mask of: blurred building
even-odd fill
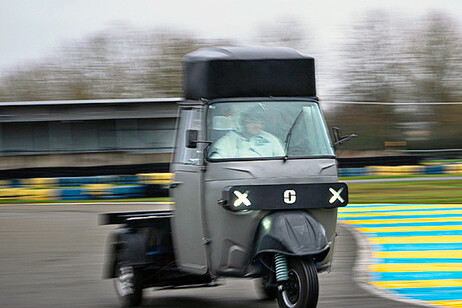
[[[169,161],[173,146],[178,99],[127,99],[121,100],[50,101],[28,102],[0,102],[0,169],[28,168],[33,167],[54,167],[138,164]]]
[[[125,99],[19,102],[0,102],[0,170],[27,168],[62,167],[117,166],[142,164],[165,163],[170,161],[174,140],[178,103],[181,98]],[[343,102],[322,102],[322,103],[329,126],[340,126],[344,134],[357,133],[358,137],[338,148],[337,154],[340,158],[353,157],[398,155],[407,154],[430,155],[436,158],[462,158],[462,124],[460,120],[462,113],[462,103],[445,103],[437,104],[411,103],[397,106],[392,104]]]

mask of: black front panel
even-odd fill
[[[229,186],[224,188],[222,192],[222,199],[219,203],[233,211],[246,210],[281,210],[298,209],[321,208],[334,208],[348,205],[348,189],[346,183],[323,183],[321,184],[303,184],[269,185],[251,185]]]

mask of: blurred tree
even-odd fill
[[[391,18],[383,12],[374,11],[357,20],[347,33],[344,47],[340,53],[341,62],[340,85],[336,94],[338,100],[391,103],[398,102],[406,102],[410,103],[462,101],[462,85],[460,81],[462,62],[460,31],[450,17],[439,13],[433,13],[420,20],[401,19],[396,17]],[[406,133],[411,136],[410,130],[420,133],[426,132],[426,137],[417,142],[409,139],[408,146],[416,148],[430,148],[444,139],[441,144],[453,145],[462,141],[458,136],[462,136],[461,125],[455,125],[451,118],[462,118],[461,107],[441,106],[437,108],[425,105],[401,108],[390,105],[342,105],[329,115],[332,122],[354,129],[361,137],[345,147],[368,148],[381,149],[385,140],[404,140]],[[430,143],[430,132],[437,137]],[[460,134],[455,134],[455,130],[459,130]]]
[[[410,83],[410,87],[403,87],[402,91],[410,101],[436,103],[462,101],[462,85],[460,81],[462,74],[462,41],[460,29],[454,20],[450,16],[440,13],[431,13],[421,20],[419,29],[413,33],[408,40],[406,52],[409,59],[407,78]],[[459,148],[462,141],[462,127],[459,123],[462,116],[462,107],[453,105],[442,105],[438,106],[420,106],[413,116],[421,121],[427,122],[433,136],[438,136],[429,145],[433,148],[442,148],[446,147]],[[428,140],[416,144],[415,148],[429,147]]]
[[[180,97],[182,94],[182,60],[184,55],[197,49],[204,46],[205,44],[189,37],[174,35],[164,33],[157,37],[156,43],[152,45],[156,49],[144,61],[146,81],[149,85],[148,88],[162,97],[169,96]]]
[[[350,29],[346,31],[343,48],[338,52],[340,58],[337,78],[339,85],[335,93],[337,100],[363,102],[392,102],[396,97],[396,80],[401,79],[399,62],[400,43],[395,34],[395,25],[393,19],[381,11],[370,11],[362,18],[357,19]],[[389,124],[395,120],[396,113],[387,105],[335,105],[335,109],[328,113],[329,122],[338,124],[348,133],[352,132],[356,133],[361,137],[343,147],[364,150],[374,149],[383,150],[385,141],[394,139],[398,134],[394,126]]]
[[[343,58],[340,70],[342,87],[340,93],[344,98],[355,101],[376,102],[391,102],[395,97],[396,87],[395,82],[400,79],[399,63],[400,55],[400,45],[402,42],[398,39],[402,34],[396,35],[395,25],[390,17],[382,11],[371,11],[366,14],[364,18],[358,19],[347,33],[345,39],[345,45],[340,53],[340,57]]]
[[[462,43],[460,33],[455,23],[449,16],[438,13],[431,14],[422,21],[416,20],[412,22],[388,17],[384,12],[378,11],[367,12],[363,19],[358,19],[348,32],[345,39],[346,43],[340,54],[342,61],[340,87],[338,94],[347,99],[356,101],[377,102],[394,102],[399,101],[414,102],[418,101],[435,102],[458,101],[462,100],[462,86],[460,82],[460,78],[462,71]]]
[[[179,97],[182,93],[182,71],[181,62],[184,55],[200,47],[219,44],[233,44],[228,41],[210,41],[200,40],[185,32],[166,30],[142,30],[122,25],[115,25],[106,30],[95,34],[79,42],[68,42],[61,47],[53,58],[44,59],[33,66],[24,66],[5,75],[0,81],[0,101],[62,100],[75,100],[113,98]]]
[[[409,56],[409,77],[413,84],[411,96],[419,101],[436,102],[461,101],[462,87],[460,80],[460,76],[462,76],[462,40],[455,23],[449,16],[439,13],[433,13],[426,17],[422,25],[422,29],[414,33],[409,41],[408,39],[409,44],[407,52]]]

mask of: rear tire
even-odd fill
[[[288,272],[289,280],[283,283],[278,289],[277,298],[278,304],[280,308],[314,308],[317,306],[319,291],[319,283],[316,268],[312,261],[304,258],[297,257],[288,259]]]
[[[117,296],[122,307],[136,307],[141,305],[142,301],[143,290],[142,285],[142,274],[140,269],[137,269],[126,263],[128,262],[123,262],[119,261],[116,265],[115,272],[115,276],[114,284]]]

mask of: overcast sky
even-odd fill
[[[381,9],[413,18],[423,16],[430,11],[436,10],[453,16],[457,20],[462,21],[462,0],[456,0],[321,0],[261,0],[234,0],[230,1],[210,0],[190,0],[186,1],[164,0],[11,0],[0,0],[0,72],[53,54],[57,47],[65,41],[78,40],[92,33],[106,28],[115,23],[125,23],[137,27],[156,28],[154,27],[177,28],[189,31],[202,38],[229,38],[236,39],[244,43],[251,43],[251,39],[261,25],[279,21],[288,18],[294,18],[309,29],[313,29],[317,44],[324,48],[340,36],[343,28],[366,11],[373,9]]]

